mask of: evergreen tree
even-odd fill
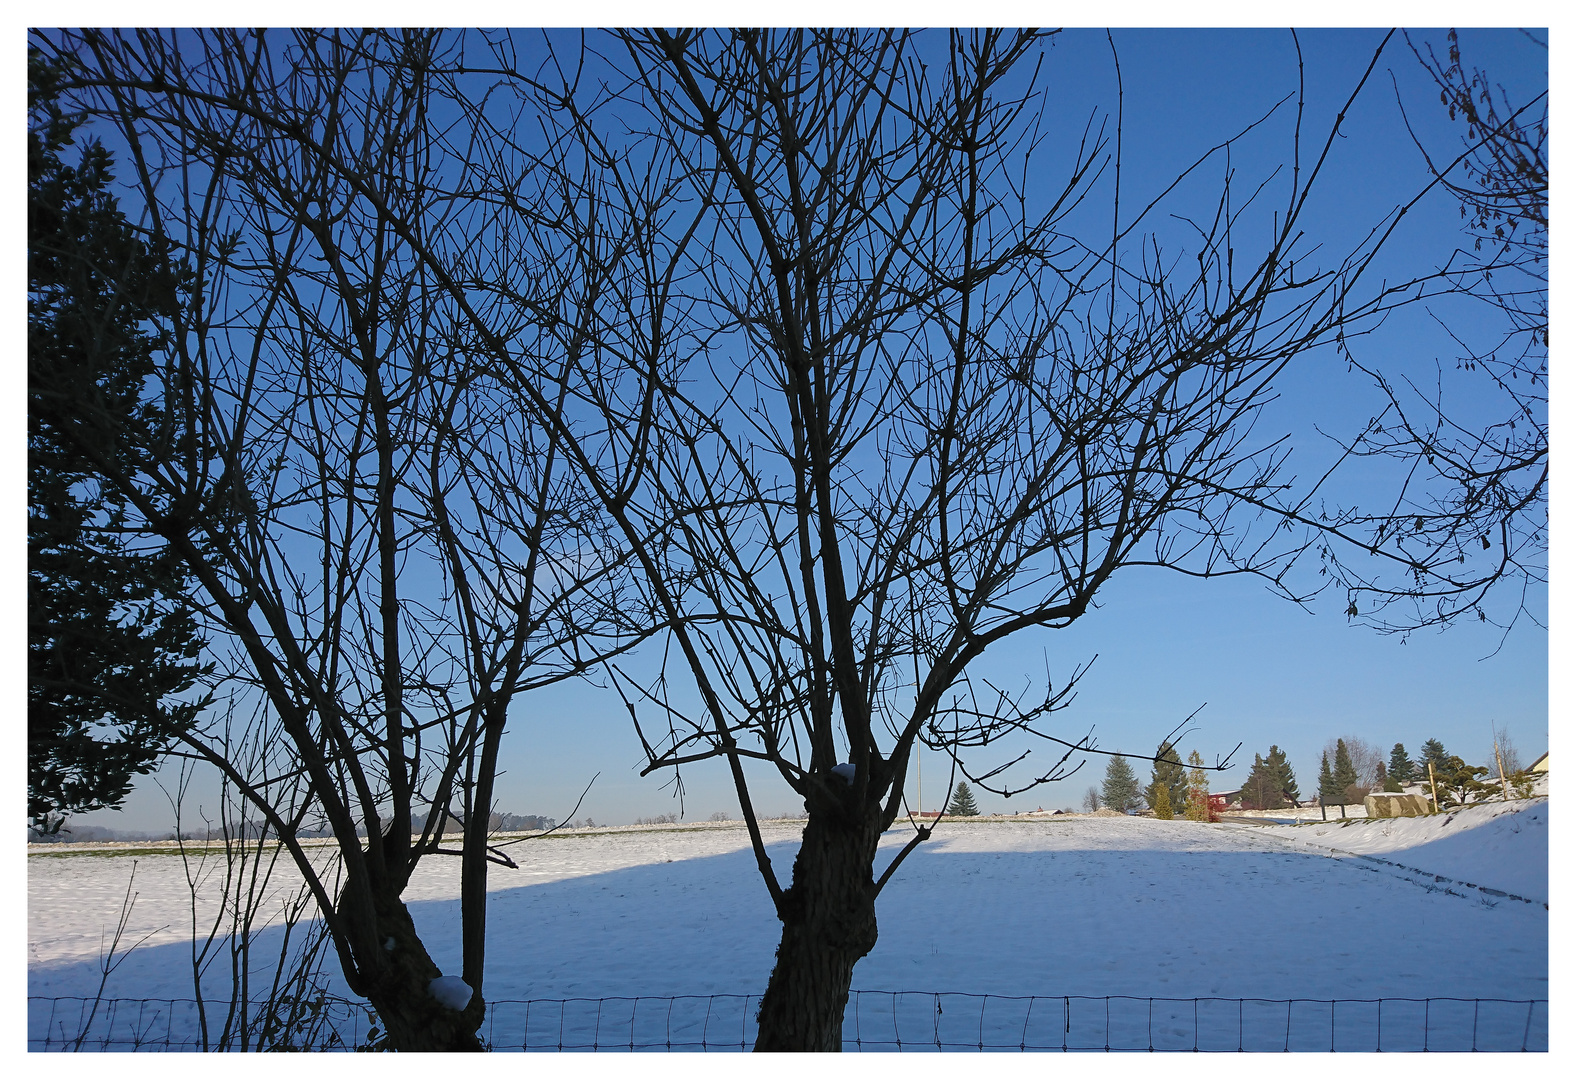
[[[1440,740],[1430,739],[1423,744],[1418,765],[1419,779],[1427,779],[1427,765],[1433,764],[1436,774],[1445,768],[1447,760],[1449,756]]]
[[[1160,820],[1172,820],[1174,815],[1170,798],[1170,790],[1168,786],[1160,785],[1156,790],[1155,799],[1153,806],[1155,817]]]
[[[1395,790],[1400,790],[1402,786],[1414,779],[1416,767],[1409,757],[1403,743],[1397,742],[1392,749],[1388,769],[1388,776],[1391,782],[1396,785]]]
[[[1170,807],[1174,810],[1185,806],[1187,798],[1187,782],[1186,771],[1176,750],[1169,741],[1164,741],[1157,749],[1152,770],[1152,780],[1143,793],[1149,806],[1158,811],[1158,793],[1162,787],[1166,790]]]
[[[1485,766],[1469,766],[1457,755],[1445,755],[1443,762],[1435,766],[1435,772],[1440,808],[1466,804],[1490,798],[1499,793],[1498,785],[1483,782],[1482,778],[1492,771]]]
[[[1338,791],[1327,754],[1322,754],[1320,770],[1318,780],[1318,789],[1319,795],[1324,803],[1339,802]]]
[[[1358,777],[1348,752],[1344,739],[1337,739],[1336,756],[1333,765],[1333,780],[1335,792],[1343,805],[1350,801],[1350,789],[1358,783]]]
[[[1211,819],[1209,803],[1209,786],[1208,775],[1203,767],[1204,763],[1199,751],[1195,750],[1189,754],[1188,762],[1191,767],[1187,773],[1187,798],[1185,815],[1189,820],[1207,822]]]
[[[1243,808],[1250,810],[1263,809],[1267,779],[1262,756],[1255,752],[1253,765],[1240,790],[1240,797]]]
[[[951,798],[946,811],[949,815],[962,816],[977,816],[979,812],[972,793],[965,782],[959,781],[955,786],[951,794]]]
[[[62,111],[55,92],[59,73],[29,54],[28,204],[28,815],[34,828],[55,832],[66,814],[119,806],[137,774],[149,772],[174,737],[189,726],[206,702],[167,703],[190,689],[205,669],[195,661],[202,646],[191,611],[178,599],[183,582],[167,549],[130,546],[121,531],[128,512],[125,497],[95,482],[106,462],[133,473],[150,439],[171,439],[161,406],[141,400],[172,316],[179,306],[179,278],[165,254],[143,242],[110,194],[113,161],[102,145],[86,144],[73,167],[63,158],[81,120]]]
[[[1245,809],[1272,810],[1282,808],[1285,804],[1280,781],[1272,762],[1255,753],[1255,761],[1248,779],[1244,784],[1241,793],[1243,805]]]
[[[1293,770],[1284,752],[1273,743],[1265,760],[1265,766],[1279,793],[1282,804],[1294,805],[1299,801],[1300,795]],[[1277,805],[1269,808],[1281,808]]]
[[[1101,791],[1101,802],[1107,808],[1126,814],[1134,811],[1143,805],[1142,789],[1130,764],[1125,757],[1114,756],[1109,759]]]

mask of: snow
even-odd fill
[[[462,978],[454,976],[441,976],[430,981],[428,985],[428,993],[441,1004],[455,1011],[463,1011],[472,998],[474,991]]]
[[[1484,886],[1548,904],[1548,808],[1546,798],[1472,805],[1442,814],[1411,818],[1335,821],[1292,827],[1271,827],[1266,832],[1302,844],[1351,854],[1372,856],[1476,886]]]
[[[1547,805],[1536,800],[1419,819],[1290,826],[1202,823],[1088,815],[942,822],[897,872],[878,900],[879,942],[855,970],[854,989],[976,994],[1266,998],[1548,997],[1548,912],[1545,907],[1474,891],[1458,896],[1399,868],[1333,853],[1334,848],[1547,901]],[[759,994],[772,965],[779,930],[741,824],[591,832],[529,841],[510,848],[521,870],[491,870],[485,991],[489,1000],[691,994]],[[29,995],[92,995],[98,986],[101,933],[117,921],[132,859],[55,853],[29,858]],[[109,997],[191,997],[191,903],[179,858],[141,855],[126,943],[152,933],[109,978]],[[458,860],[428,859],[418,868],[405,897],[439,970],[460,968]],[[777,875],[787,884],[802,822],[765,822],[762,829]],[[1455,956],[1494,958],[1494,962],[1441,973],[1441,943]],[[910,834],[896,829],[883,840],[877,875]],[[211,913],[216,900],[210,879],[198,913]],[[331,954],[331,990],[345,993]]]

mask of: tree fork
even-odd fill
[[[374,888],[372,898],[377,920],[377,939],[384,955],[370,962],[360,957],[366,984],[362,992],[385,1025],[386,1041],[381,1048],[406,1052],[475,1052],[485,1050],[477,1034],[486,1010],[482,994],[474,991],[464,1010],[456,1011],[440,1003],[428,990],[430,982],[443,974],[425,949],[404,902]],[[341,902],[341,916],[354,918]]]

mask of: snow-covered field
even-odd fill
[[[944,823],[898,872],[879,899],[880,943],[855,971],[855,989],[1011,995],[1273,998],[1548,997],[1547,804],[1536,800],[1414,820],[1263,826],[1085,816]],[[760,993],[772,963],[778,929],[740,825],[599,831],[527,842],[511,848],[522,869],[492,872],[486,993],[489,999]],[[29,995],[47,997],[94,995],[103,934],[118,918],[133,858],[51,852],[29,858]],[[190,900],[178,857],[137,855],[136,901],[125,938],[151,936],[110,976],[107,997],[190,998]],[[459,970],[458,860],[428,859],[406,893],[414,917],[437,962],[450,974]],[[784,822],[765,826],[773,862],[786,882],[801,825]],[[1542,902],[1532,903],[1442,885],[1401,869],[1332,853],[1332,847]],[[895,830],[882,845],[892,853],[907,838]],[[1473,958],[1473,963],[1441,965],[1441,956]]]
[[[1305,845],[1352,854],[1371,856],[1465,883],[1485,886],[1547,904],[1549,895],[1547,851],[1548,807],[1544,799],[1471,805],[1448,813],[1414,818],[1332,821],[1294,827],[1270,827],[1268,833]],[[1507,857],[1507,853],[1524,853],[1529,857]]]

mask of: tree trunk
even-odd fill
[[[480,1051],[485,1049],[477,1035],[486,1008],[481,994],[475,991],[463,1012],[451,1009],[437,1001],[428,991],[429,982],[443,974],[429,956],[402,901],[374,888],[373,898],[377,919],[377,940],[383,955],[377,964],[362,961],[361,968],[366,977],[364,995],[376,1011],[385,1031],[380,1048],[408,1052]]]
[[[782,908],[783,930],[775,965],[759,1009],[756,1051],[841,1052],[844,1013],[854,965],[874,947],[877,937],[871,865],[881,830],[873,813],[864,822],[850,822],[836,815],[812,810],[794,866],[792,886],[785,892]]]

